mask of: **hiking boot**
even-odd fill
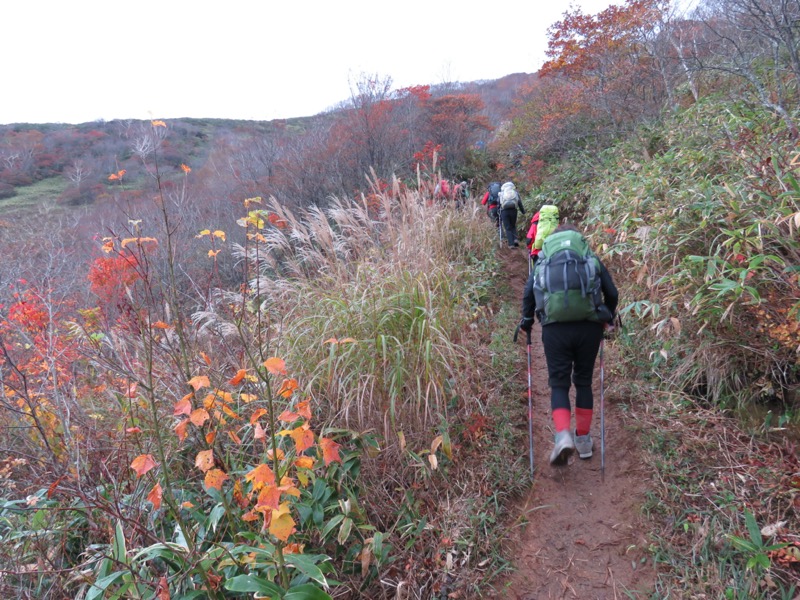
[[[553,466],[561,466],[566,465],[569,457],[575,450],[575,446],[572,434],[569,430],[563,430],[555,434],[555,443],[554,448],[550,456],[550,464]]]
[[[574,435],[574,443],[579,456],[582,459],[587,459],[592,457],[593,453],[593,441],[590,433],[585,434],[587,435]]]

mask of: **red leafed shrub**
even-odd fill
[[[132,285],[139,277],[136,267],[136,260],[131,256],[117,254],[113,256],[101,256],[95,259],[90,268],[88,276],[91,286],[91,291],[102,301],[108,304],[117,304],[122,298],[126,288]]]

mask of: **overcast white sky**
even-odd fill
[[[544,61],[547,28],[573,4],[592,14],[622,0],[406,0],[391,2],[379,0],[230,0],[226,2],[189,0],[2,0],[0,4],[2,75],[4,85],[0,95],[0,123],[75,123],[123,118],[150,119],[193,117],[264,120],[314,115],[350,97],[349,82],[365,72],[392,78],[394,89],[411,85],[498,78],[516,72],[535,72]]]

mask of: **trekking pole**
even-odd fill
[[[528,414],[529,436],[530,477],[532,481],[534,477],[534,459],[533,436],[533,430],[532,391],[532,382],[531,335],[531,331],[527,331],[527,370],[528,398]]]
[[[599,358],[600,364],[600,417],[601,439],[601,481],[604,482],[605,464],[605,433],[604,410],[604,342],[605,332],[600,344]]]
[[[533,437],[533,426],[532,422],[533,418],[532,401],[532,370],[531,349],[532,345],[531,338],[531,331],[526,331],[527,345],[527,360],[528,408],[529,442],[530,474],[532,481],[534,476],[534,460]],[[516,326],[513,340],[516,344],[519,332],[521,328],[521,323]]]
[[[498,224],[499,242],[500,247],[502,248],[502,240],[503,236],[502,231],[502,209],[498,208],[497,217]]]

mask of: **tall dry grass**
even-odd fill
[[[450,399],[471,397],[464,388],[472,358],[461,342],[475,308],[471,291],[483,275],[471,266],[491,250],[491,238],[487,236],[482,214],[469,208],[458,210],[432,203],[423,193],[402,189],[396,180],[388,191],[352,200],[333,198],[327,208],[312,207],[296,214],[271,197],[265,209],[284,226],[264,226],[261,238],[235,247],[235,256],[247,270],[247,297],[258,305],[263,329],[252,337],[270,341],[272,352],[284,357],[311,397],[331,422],[344,426],[415,431],[447,418]],[[241,292],[218,291],[213,306],[194,315],[205,333],[214,332],[234,344],[242,336],[226,307],[247,301]],[[457,409],[474,410],[462,403]]]

